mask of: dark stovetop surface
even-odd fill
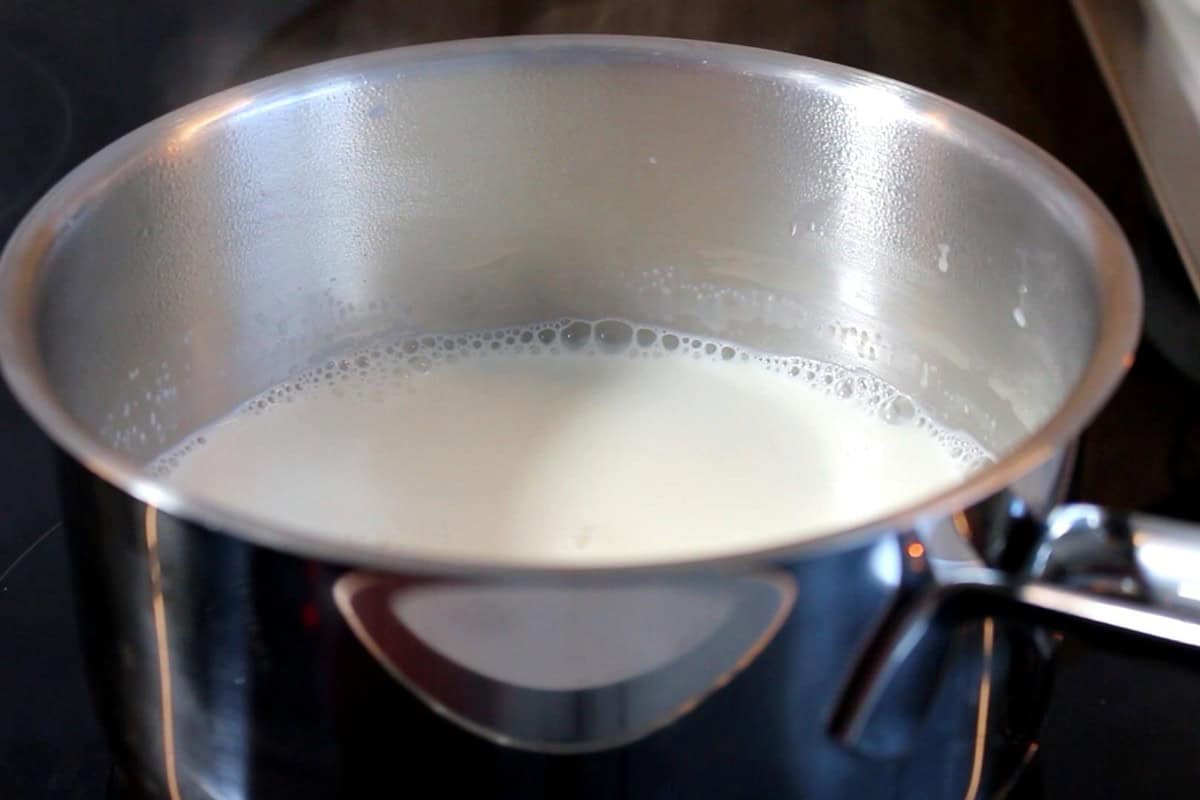
[[[0,239],[51,182],[100,146],[169,108],[247,78],[334,55],[418,41],[523,32],[592,31],[691,36],[789,50],[863,67],[947,95],[1013,126],[1061,158],[1098,192],[1118,217],[1139,253],[1147,289],[1147,339],[1129,379],[1084,437],[1074,493],[1090,500],[1200,520],[1200,348],[1190,347],[1200,334],[1200,310],[1143,186],[1137,164],[1066,3],[852,2],[633,2],[629,0],[456,0],[435,5],[388,0],[217,0],[96,2],[77,9],[69,0],[10,0],[0,14],[0,154]],[[6,392],[0,388],[0,735],[0,798],[98,798],[105,797],[109,763],[90,708],[76,649],[68,569],[54,501],[49,447]],[[1200,677],[1141,656],[1086,649],[1068,640],[1058,655],[1055,688],[1035,764],[1014,792],[1016,797],[1195,797],[1200,788],[1195,721],[1200,715]]]

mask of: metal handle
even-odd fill
[[[963,532],[944,527],[924,532],[904,545],[907,579],[894,605],[858,658],[831,717],[830,728],[835,737],[855,749],[875,755],[893,755],[903,750],[920,720],[921,707],[913,708],[911,685],[932,686],[937,680],[932,667],[945,657],[949,632],[964,622],[991,617],[1066,632],[1119,648],[1136,642],[1138,650],[1200,666],[1200,526],[1139,514],[1123,514],[1091,505],[1073,504],[1054,509],[1041,526],[1023,566],[1012,572],[988,566],[962,537]]]
[[[1200,525],[1141,514],[1122,514],[1091,505],[1071,505],[1057,508],[1047,520],[1044,537],[1031,556],[1026,572],[1031,576],[1056,585],[1082,589],[1097,595],[1123,598],[1185,616],[1200,622]],[[1160,634],[1172,639],[1177,635],[1170,630],[1162,629]],[[1150,633],[1163,626],[1150,625],[1145,632]],[[1185,643],[1200,646],[1200,641],[1188,638]],[[1112,624],[1124,625],[1115,619]]]

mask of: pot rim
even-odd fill
[[[1135,259],[1113,216],[1077,176],[1032,142],[977,112],[923,90],[867,72],[803,56],[735,45],[667,38],[605,35],[551,35],[485,38],[409,46],[351,56],[283,72],[206,97],[137,128],[90,157],[59,181],[24,217],[0,256],[0,370],[19,402],[60,449],[96,475],[155,510],[261,545],[297,555],[346,564],[418,573],[570,576],[632,574],[648,570],[726,568],[767,561],[776,562],[855,545],[877,536],[916,529],[964,509],[1008,487],[1068,446],[1113,393],[1132,362],[1141,327],[1142,295]],[[59,235],[114,176],[133,165],[171,132],[192,131],[281,104],[300,101],[339,87],[373,68],[417,68],[437,62],[467,63],[470,57],[515,55],[568,49],[595,57],[639,57],[781,79],[871,86],[898,98],[897,109],[948,136],[957,136],[970,148],[1058,200],[1065,222],[1073,226],[1080,241],[1092,249],[1098,317],[1096,342],[1088,362],[1063,404],[1043,425],[995,463],[934,496],[853,527],[802,533],[793,541],[707,556],[586,563],[547,560],[502,562],[468,558],[427,556],[349,541],[315,531],[271,523],[181,491],[150,475],[87,431],[58,400],[38,356],[34,316],[45,259]]]

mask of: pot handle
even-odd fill
[[[956,531],[943,526],[902,542],[907,578],[898,597],[853,666],[829,721],[832,734],[849,747],[873,755],[897,755],[920,720],[911,705],[895,702],[913,682],[934,683],[929,665],[940,662],[950,630],[962,623],[991,617],[1061,631],[1116,649],[1131,647],[1200,668],[1200,525],[1136,513],[1124,513],[1086,504],[1070,504],[1053,509],[1040,527],[1024,564],[1012,572],[986,566],[966,540],[970,533],[959,518]],[[880,741],[888,742],[884,751],[875,745]]]

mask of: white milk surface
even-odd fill
[[[265,521],[422,556],[518,562],[615,564],[720,554],[781,543],[860,523],[919,500],[959,481],[985,454],[971,440],[933,424],[908,398],[871,376],[808,360],[764,355],[728,343],[614,321],[595,323],[567,320],[522,328],[410,340],[351,353],[276,387],[196,435],[150,467],[169,484]]]

